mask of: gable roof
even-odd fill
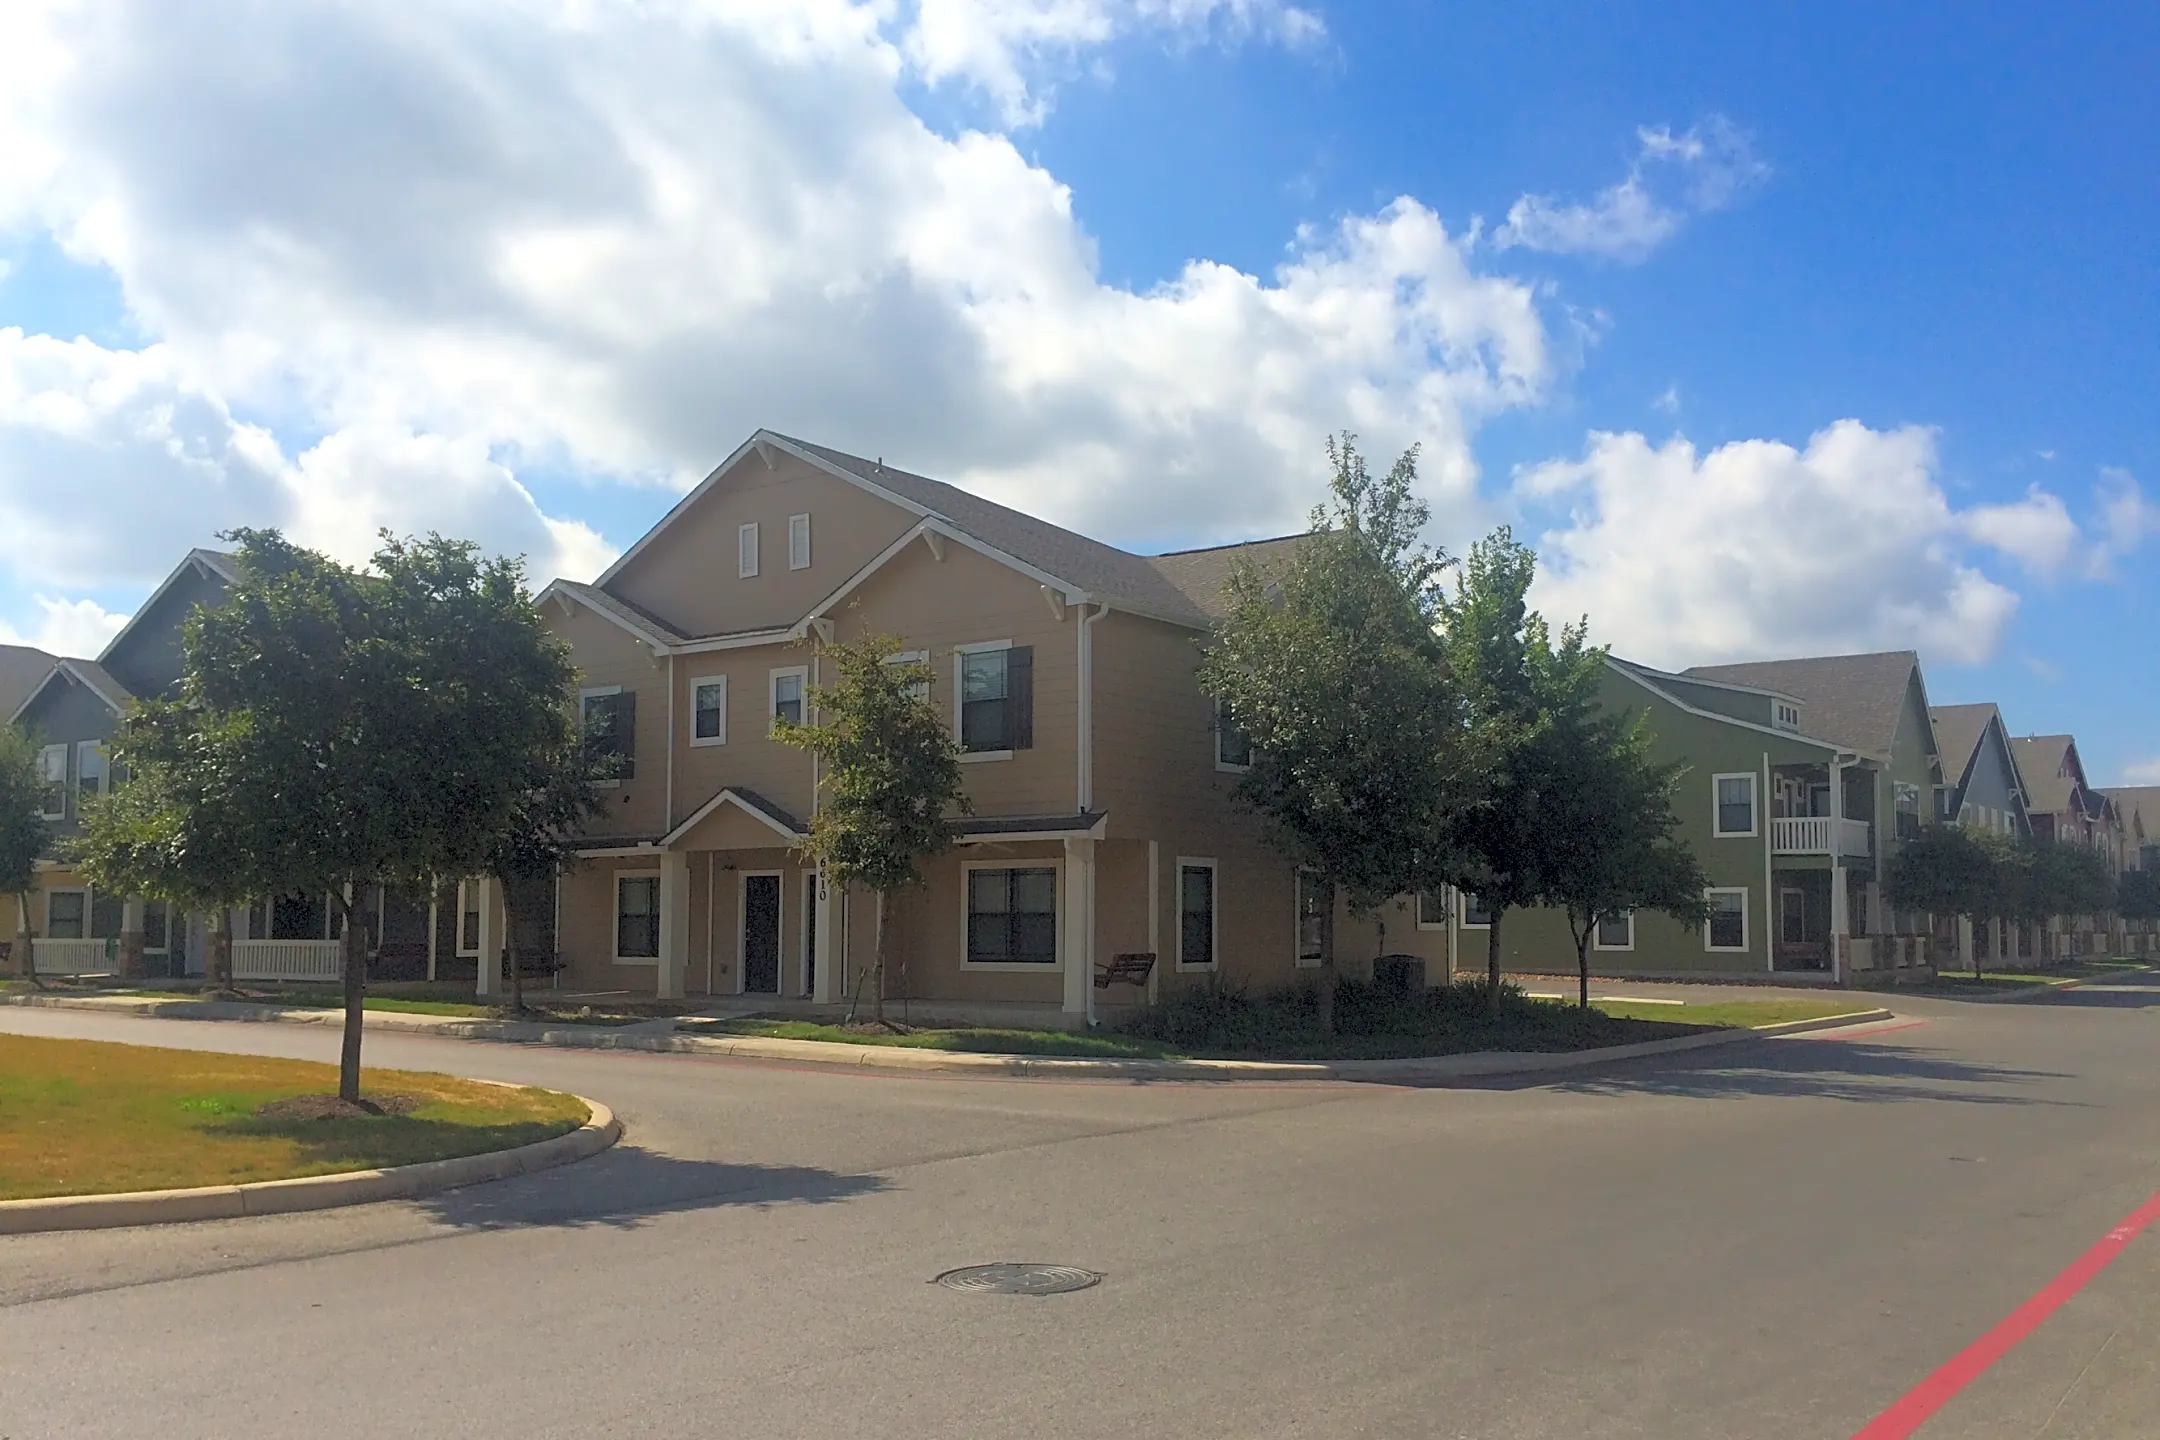
[[[2119,787],[2103,787],[2103,793],[2113,800],[2124,819],[2125,828],[2148,839],[2160,835],[2160,786],[2123,786]]]
[[[2076,761],[2073,736],[2065,735],[2011,737],[2011,749],[2026,783],[2028,808],[2039,813],[2059,813],[2080,809],[2081,765]]]
[[[1151,556],[1149,563],[1211,618],[1222,619],[1228,614],[1225,587],[1240,563],[1252,563],[1264,571],[1289,562],[1312,535],[1305,533]]]
[[[1681,672],[1682,676],[1729,681],[1782,692],[1803,701],[1802,732],[1885,758],[1893,751],[1909,688],[1918,668],[1918,655],[1910,650],[1697,667]]]
[[[620,627],[645,640],[663,647],[685,643],[691,638],[644,609],[594,585],[559,579],[550,582],[535,599],[535,606],[544,606],[548,599],[562,597],[583,604]]]
[[[1783,741],[1814,745],[1834,752],[1840,748],[1838,742],[1818,736],[1781,729],[1733,715],[1706,709],[1689,702],[1669,681],[1688,680],[1722,689],[1793,700],[1801,698],[1781,691],[1722,681],[1711,681],[1689,673],[1674,675],[1637,662],[1626,660],[1607,652],[1605,664],[1667,703],[1691,715],[1773,736]]]
[[[0,645],[0,717],[12,716],[40,686],[56,662],[56,656],[31,646]]]
[[[131,635],[181,577],[192,571],[200,571],[217,577],[229,585],[237,583],[240,577],[236,556],[231,553],[197,547],[192,549],[143,602],[98,655],[100,662],[118,653]]]
[[[82,685],[98,697],[116,715],[123,713],[134,697],[97,662],[73,658],[59,658],[46,672],[41,680],[16,706],[7,717],[10,722],[16,721],[57,679]]]
[[[1929,712],[1936,732],[1938,748],[1945,762],[1945,780],[1962,788],[1991,725],[2000,723],[1999,708],[1992,703],[1936,706]]]

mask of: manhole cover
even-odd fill
[[[984,1294],[1049,1295],[1081,1290],[1098,1284],[1103,1277],[1099,1273],[1067,1265],[1014,1262],[1001,1262],[955,1269],[936,1276],[935,1283],[957,1291]]]

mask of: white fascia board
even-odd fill
[[[1783,730],[1696,707],[1657,685],[1649,677],[1608,655],[1605,662],[1608,667],[1677,708],[1691,715],[1801,744],[1829,752],[1833,759],[1848,755],[1886,765],[1884,758],[1792,731]],[[1692,682],[1693,677],[1674,677]],[[1721,687],[1738,690],[1746,687]]]
[[[696,826],[724,805],[730,804],[763,823],[777,834],[793,842],[800,841],[804,836],[783,825],[761,809],[746,802],[731,788],[724,788],[656,844],[656,849],[669,850]]]
[[[212,562],[200,548],[191,551],[160,583],[95,658],[101,663],[119,650],[137,627],[182,576],[194,571],[212,571],[229,584],[237,580],[229,568],[220,562]]]
[[[535,608],[543,607],[550,599],[563,598],[608,621],[654,648],[656,655],[663,654],[677,647],[666,638],[607,606],[593,603],[583,595],[567,587],[563,581],[552,581],[534,600]]]

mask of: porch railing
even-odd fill
[[[234,979],[265,980],[333,981],[341,978],[340,942],[333,940],[265,940],[249,939],[232,942],[232,965]]]
[[[1814,817],[1776,817],[1771,820],[1772,853],[1791,855],[1831,855],[1833,838],[1837,841],[1836,855],[1864,857],[1872,854],[1872,827],[1869,821],[1818,816]]]
[[[32,942],[32,959],[35,973],[45,975],[73,975],[110,973],[118,969],[116,942],[106,938],[82,939],[36,937]]]

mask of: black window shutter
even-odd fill
[[[635,744],[635,693],[626,689],[614,697],[612,742],[615,754],[619,757],[618,778],[624,780],[633,779]]]
[[[1007,652],[1007,685],[1010,741],[1009,748],[1017,750],[1032,748],[1034,707],[1032,646],[1013,646]]]

